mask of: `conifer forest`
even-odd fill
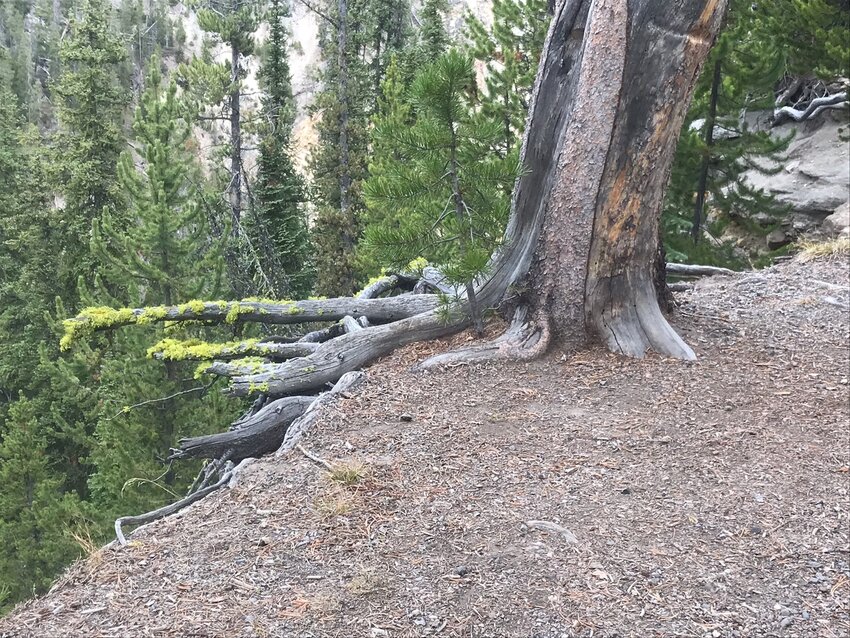
[[[538,63],[554,42],[550,26],[573,1],[499,0],[478,3],[438,0],[0,0],[0,613],[49,586],[60,571],[90,548],[114,539],[116,519],[151,512],[220,484],[226,464],[276,450],[283,437],[268,439],[268,409],[301,417],[319,391],[398,345],[471,326],[478,331],[503,299],[526,294],[494,256],[519,248],[523,223],[511,211],[530,198],[540,169],[526,158],[546,141],[524,131],[543,119],[548,68]],[[698,73],[688,111],[670,117],[675,148],[655,236],[661,235],[662,262],[740,269],[765,266],[794,246],[748,252],[725,239],[727,227],[764,237],[784,213],[783,204],[745,179],[746,173],[779,171],[792,137],[770,132],[773,125],[847,111],[850,9],[848,0],[730,0]],[[685,360],[694,354],[670,329],[646,336],[646,347]],[[507,345],[548,342],[548,327],[529,332],[506,332]],[[604,102],[604,76],[575,108],[594,110],[595,95]],[[317,26],[308,43],[293,25],[296,12]],[[309,69],[294,68],[308,44],[319,52]],[[606,262],[605,247],[586,241],[591,264]],[[620,351],[630,355],[632,346],[613,335]],[[510,266],[529,269],[527,254]],[[558,303],[548,310],[571,317]],[[553,334],[570,330],[554,321]],[[752,113],[770,121],[758,127]]]

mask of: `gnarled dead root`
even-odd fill
[[[528,308],[520,305],[516,310],[511,324],[507,331],[494,340],[463,349],[432,356],[418,365],[416,369],[425,370],[445,366],[480,363],[503,359],[529,360],[543,354],[549,346],[551,334],[548,318],[543,314],[535,321],[527,320]]]
[[[178,459],[202,456],[210,458],[220,455],[198,477],[204,477],[204,481],[197,480],[190,494],[176,502],[142,515],[121,517],[116,520],[114,526],[116,537],[123,547],[128,543],[123,532],[123,526],[137,526],[149,523],[176,513],[226,485],[232,486],[240,464],[278,449],[280,454],[291,449],[317,418],[319,409],[360,384],[365,378],[365,372],[354,372],[344,375],[331,390],[316,397],[290,397],[269,403],[254,414],[238,420],[239,427],[221,434],[185,439],[169,458]],[[220,473],[218,481],[211,485],[205,484],[216,472]]]

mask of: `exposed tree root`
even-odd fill
[[[309,332],[298,340],[299,343],[323,343],[344,334],[344,328],[339,322],[328,327]]]
[[[118,310],[104,309],[91,309],[66,322],[66,337],[112,329],[122,326],[158,322],[206,321],[222,323],[254,322],[268,324],[292,324],[337,321],[348,315],[357,318],[364,316],[375,322],[388,322],[410,317],[436,309],[440,300],[434,295],[406,295],[377,299],[340,298],[278,302],[243,301],[199,302],[182,305]]]
[[[660,354],[682,360],[695,360],[696,356],[693,351],[670,325],[660,310],[654,288],[649,280],[612,279],[602,280],[597,287],[588,294],[589,304],[587,321],[611,351],[635,358],[643,358],[649,349]]]
[[[414,294],[437,293],[451,296],[455,294],[454,288],[447,283],[442,273],[437,269],[431,266],[426,266],[423,270],[421,276],[416,283],[413,289]]]
[[[203,457],[208,458],[216,458],[227,453],[230,460],[237,462],[249,457],[257,457],[275,451],[283,442],[286,430],[293,421],[304,413],[316,399],[309,396],[298,396],[279,399],[268,404],[252,416],[242,421],[238,429],[216,434],[184,439],[179,442],[179,448],[173,451],[167,460]]]
[[[307,342],[283,343],[272,341],[262,341],[250,340],[230,346],[221,348],[215,355],[215,359],[224,361],[248,357],[261,357],[277,361],[306,356],[315,351],[318,346],[316,343]],[[204,360],[210,358],[199,352],[195,354],[190,347],[180,352],[179,360]],[[152,356],[158,360],[173,360],[167,352],[161,352],[151,351]]]
[[[277,369],[278,364],[274,363],[260,363],[246,362],[237,360],[232,362],[220,361],[215,361],[203,370],[204,374],[226,377],[246,376],[253,374],[272,372]]]
[[[815,98],[811,100],[805,109],[799,109],[789,106],[784,106],[774,110],[773,125],[776,126],[787,120],[792,120],[798,122],[805,121],[813,118],[825,110],[832,109],[846,109],[848,106],[848,93],[846,91],[838,93]]]
[[[179,501],[142,515],[121,517],[116,520],[114,526],[117,539],[122,546],[128,544],[121,528],[127,525],[137,526],[152,522],[175,513],[230,483],[235,477],[240,464],[233,468],[233,463],[260,456],[279,448],[279,454],[292,449],[318,416],[320,408],[361,383],[365,378],[365,372],[354,372],[344,375],[331,390],[316,397],[290,397],[272,402],[252,415],[247,415],[238,421],[239,428],[221,434],[182,440],[180,448],[170,458],[176,459],[221,454],[201,471],[189,495]],[[218,481],[211,485],[206,485],[216,472],[221,473]],[[232,468],[222,472],[227,467]]]
[[[469,321],[464,308],[456,319],[447,324],[437,312],[428,312],[394,322],[353,331],[324,343],[312,354],[306,357],[288,360],[278,365],[275,371],[233,378],[228,389],[229,393],[235,396],[249,396],[263,392],[274,397],[301,394],[323,388],[327,383],[334,383],[345,373],[358,370],[374,360],[391,352],[399,346],[418,341],[433,339],[457,332],[465,328]]]
[[[377,280],[362,290],[357,296],[359,299],[371,299],[380,297],[400,287],[401,283],[401,278],[397,275],[390,275]]]
[[[494,340],[463,349],[432,356],[421,363],[416,367],[421,370],[431,369],[437,367],[486,362],[503,359],[513,359],[528,360],[541,355],[548,347],[551,334],[548,318],[544,316],[535,322],[527,321],[528,308],[520,305],[516,310],[511,324],[508,330]]]
[[[286,432],[283,442],[278,450],[277,455],[283,454],[293,449],[296,444],[312,425],[319,413],[319,408],[332,402],[339,396],[359,386],[366,379],[366,374],[361,371],[345,373],[336,383],[330,391],[321,395],[309,406],[305,412],[290,425]]]
[[[350,316],[345,316],[340,322],[343,328],[346,333],[350,333],[358,331],[364,329],[365,326],[358,322],[359,321]]]
[[[681,277],[696,277],[720,275],[724,275],[728,276],[737,274],[736,272],[726,268],[703,265],[698,265],[671,263],[666,263],[666,274]]]

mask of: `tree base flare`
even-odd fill
[[[551,334],[548,317],[542,315],[535,321],[527,320],[528,308],[520,305],[516,310],[511,324],[507,331],[494,340],[464,349],[432,356],[418,365],[415,369],[426,370],[439,367],[488,362],[507,359],[528,360],[544,354],[549,345]]]
[[[627,282],[625,277],[601,280],[588,296],[590,302],[587,321],[611,351],[635,358],[643,358],[649,349],[662,355],[682,360],[692,361],[697,358],[693,351],[670,325],[661,312],[653,284],[646,278]]]

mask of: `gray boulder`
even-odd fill
[[[764,175],[752,170],[746,176],[747,181],[752,185],[774,195],[780,202],[789,206],[791,210],[790,216],[782,223],[783,230],[791,237],[815,231],[843,205],[850,201],[850,145],[839,138],[839,128],[846,125],[842,117],[827,113],[813,121],[788,123],[773,129],[771,135],[786,136],[793,130],[797,132],[787,151],[787,160],[781,170],[775,175]]]
[[[822,232],[827,235],[833,237],[846,236],[850,236],[850,202],[846,202],[837,208],[832,214],[825,218],[821,228]]]

